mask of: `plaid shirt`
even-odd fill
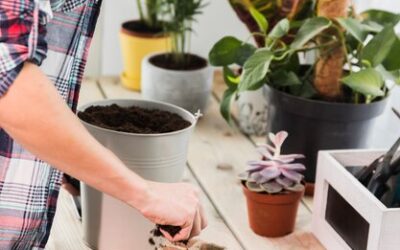
[[[5,94],[22,68],[24,62],[29,61],[39,65],[43,71],[53,82],[62,96],[71,108],[75,111],[79,91],[89,46],[99,11],[101,0],[0,0],[0,96]],[[43,249],[48,239],[55,211],[58,194],[63,174],[31,154],[10,138],[5,131],[0,128],[0,250],[11,249]]]

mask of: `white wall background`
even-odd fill
[[[104,75],[116,75],[120,74],[122,67],[122,62],[118,35],[121,23],[127,20],[137,18],[138,14],[134,0],[104,0],[102,10],[101,17],[100,17],[92,46],[87,69],[86,74],[91,76]],[[198,17],[198,22],[193,27],[196,32],[192,38],[192,52],[196,53],[203,56],[207,56],[209,50],[216,41],[225,35],[232,35],[244,39],[248,37],[248,33],[244,25],[238,19],[226,0],[208,0],[209,5],[204,10],[204,14]],[[358,9],[362,10],[372,8],[386,9],[395,12],[400,12],[400,0],[353,0]]]

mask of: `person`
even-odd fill
[[[145,217],[157,224],[181,226],[181,230],[174,238],[166,232],[162,233],[171,241],[183,240],[198,234],[207,224],[199,199],[199,192],[191,185],[182,183],[168,184],[146,181],[131,171],[111,152],[96,141],[84,128],[74,114],[89,46],[101,4],[101,0],[0,0],[0,7],[0,245],[0,249],[44,249],[48,239],[56,208],[57,198],[64,173],[72,176],[103,192],[115,197],[140,211]]]

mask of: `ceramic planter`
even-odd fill
[[[82,111],[90,106],[97,105],[101,106],[113,104],[117,104],[123,107],[134,106],[151,109],[158,109],[178,114],[184,119],[192,123],[190,127],[174,132],[159,134],[139,134],[120,132],[102,128],[82,121],[84,125],[95,138],[119,157],[129,168],[142,177],[148,180],[160,182],[179,182],[182,176],[186,165],[189,139],[197,120],[195,116],[183,109],[173,105],[158,102],[138,100],[105,100],[91,103],[82,107]],[[149,231],[155,227],[134,209],[111,197],[92,188],[81,182],[82,198],[82,214],[84,238],[88,244],[96,249],[103,250],[117,249],[122,250],[139,249],[155,249],[148,244]]]
[[[261,89],[254,91],[248,91],[241,93],[239,97],[237,102],[238,110],[238,120],[240,129],[247,135],[252,135],[261,136],[266,134],[267,128],[267,101],[263,94],[263,90]]]
[[[400,231],[400,208],[388,208],[379,200],[352,175],[347,167],[360,167],[368,166],[373,161],[384,153],[383,151],[363,150],[343,150],[341,151],[322,151],[319,153],[313,211],[312,229],[314,234],[327,249],[338,250],[392,250],[399,249],[400,243],[400,237],[397,236]]]
[[[304,192],[292,192],[285,194],[280,194],[274,195],[259,193],[251,191],[242,184],[242,188],[247,200],[248,216],[250,227],[256,234],[267,237],[280,237],[289,234],[294,230],[298,207]]]
[[[151,63],[150,58],[159,54],[153,54],[144,58],[142,62],[142,94],[145,99],[161,101],[177,105],[193,113],[199,110],[205,114],[211,93],[213,80],[213,70],[211,66],[207,65],[206,67],[196,70],[173,70],[161,68]]]
[[[122,24],[120,35],[120,39],[121,49],[123,60],[124,69],[121,75],[121,81],[124,87],[134,90],[140,91],[141,87],[141,62],[144,57],[149,54],[157,52],[162,52],[167,50],[167,45],[169,41],[169,37],[161,34],[153,34],[151,35],[147,33],[134,32],[125,28],[126,24],[130,22],[139,22],[137,21],[129,21]]]
[[[374,119],[384,112],[387,102],[387,98],[368,104],[356,104],[325,102],[302,98],[282,92],[265,85],[264,91],[269,101],[268,108],[268,113],[267,132],[274,132],[284,130],[288,132],[290,136],[283,148],[284,152],[291,153],[300,153],[306,156],[303,162],[307,169],[305,172],[305,181],[314,183],[315,175],[317,156],[318,150],[338,149],[361,148],[366,147],[367,142],[371,127],[374,123]]]

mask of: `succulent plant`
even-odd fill
[[[262,155],[262,160],[249,161],[246,171],[240,174],[239,175],[239,179],[244,182],[244,183],[249,190],[256,192],[266,192],[270,194],[274,194],[284,192],[297,192],[303,190],[304,186],[301,182],[303,179],[303,175],[299,172],[305,170],[305,165],[295,162],[296,159],[304,158],[304,156],[300,154],[286,154],[288,155],[281,154],[282,145],[288,136],[287,131],[281,131],[276,134],[270,133],[268,137],[272,145],[269,144],[261,145],[257,148],[258,152]]]

